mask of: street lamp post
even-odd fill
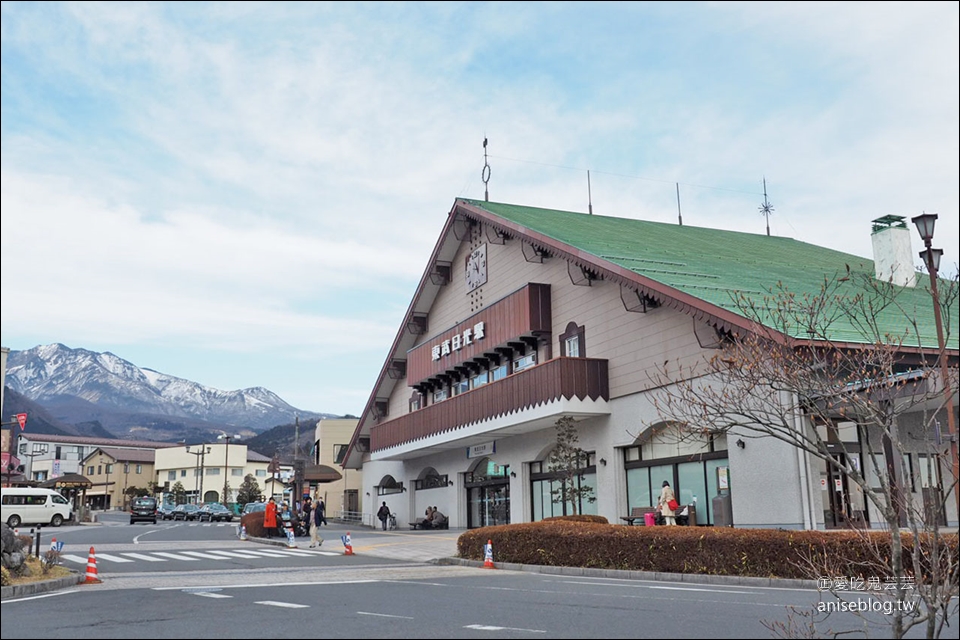
[[[239,439],[241,435],[233,435],[222,433],[217,438],[225,441],[225,454],[224,477],[222,500],[225,507],[229,501],[229,444],[232,439]]]
[[[106,480],[104,494],[104,511],[109,510],[110,496],[110,472],[111,466],[109,462],[104,462],[102,455],[99,459],[100,464],[103,465],[106,475]]]
[[[950,443],[951,463],[958,517],[960,517],[960,488],[957,483],[960,479],[960,462],[958,462],[958,445],[951,387],[937,283],[939,264],[943,251],[932,247],[935,224],[939,214],[924,214],[912,218],[925,245],[925,250],[919,254],[927,267],[929,273],[939,351],[939,358],[947,417]]]
[[[198,505],[202,503],[203,484],[204,466],[205,454],[210,452],[211,447],[201,444],[200,451],[191,451],[191,445],[185,447],[187,453],[197,456],[197,470],[195,474],[195,482],[196,502]]]

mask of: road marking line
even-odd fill
[[[691,591],[717,593],[740,594],[750,594],[753,592],[743,591],[736,591],[721,589],[700,588],[684,587],[653,586],[646,586],[650,589],[668,590]]]
[[[61,559],[68,560],[78,563],[83,564],[87,564],[89,557],[82,557],[70,554],[61,554]]]
[[[224,559],[223,556],[218,556],[211,553],[202,552],[196,551],[184,551],[181,553],[200,558],[221,560]]]
[[[258,558],[262,557],[249,552],[243,551],[215,550],[210,550],[206,553],[219,554],[226,557],[244,558],[248,559],[253,558]]]
[[[413,620],[414,618],[410,616],[406,616],[389,614],[376,613],[370,612],[358,611],[357,614],[360,615],[366,615],[371,616],[393,618],[397,618]]]
[[[206,592],[198,592],[192,594],[194,595],[211,598],[232,598],[233,596],[225,594],[220,593]]]
[[[130,552],[123,552],[125,556],[150,562],[164,562],[168,560],[161,558],[159,558],[143,554]]]
[[[169,552],[161,552],[157,551],[159,552],[154,552],[155,555],[166,557],[177,560],[190,561],[197,561],[198,558],[191,557]]]
[[[269,606],[273,606],[287,608],[308,608],[309,605],[296,604],[292,603],[288,603],[273,601],[259,601],[255,604],[261,604]]]
[[[130,559],[112,555],[110,554],[99,553],[95,555],[97,560],[104,560],[112,562],[125,563],[130,563],[135,562]]]
[[[496,626],[486,625],[478,625],[467,625],[463,628],[484,631],[512,631],[534,633],[546,633],[546,630],[516,628]]]

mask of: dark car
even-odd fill
[[[251,502],[246,504],[245,504],[241,515],[245,515],[252,512],[261,512],[265,511],[266,506],[266,502]]]
[[[176,507],[173,512],[172,520],[184,520],[184,521],[197,519],[197,515],[199,511],[199,507],[194,504],[181,504]]]
[[[228,522],[232,521],[234,515],[232,511],[220,503],[207,503],[202,506],[197,513],[197,518],[200,522],[206,520],[211,522],[218,521],[224,521]]]
[[[173,519],[173,513],[177,505],[169,504],[163,504],[158,507],[158,518],[162,520],[169,520]]]
[[[150,522],[156,525],[157,519],[157,500],[152,497],[138,497],[133,500],[130,510],[130,524],[142,521]]]

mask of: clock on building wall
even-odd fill
[[[486,244],[482,244],[471,252],[465,262],[465,279],[467,292],[471,292],[486,283],[487,277]]]

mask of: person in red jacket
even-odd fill
[[[277,530],[277,506],[274,498],[271,496],[266,505],[264,512],[264,520],[263,525],[267,537],[273,537]]]

